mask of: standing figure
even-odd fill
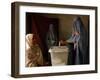
[[[25,50],[26,48],[25,61],[25,66],[28,67],[42,66],[43,64],[43,58],[41,50],[38,44],[36,35],[34,34],[27,34],[26,37],[26,46]]]
[[[57,37],[54,31],[54,27],[53,24],[50,24],[49,27],[49,29],[47,33],[46,40],[47,46],[49,50],[50,48],[51,47],[57,45]]]
[[[86,29],[85,31],[84,25],[80,17],[76,17],[78,18],[75,18],[73,25],[73,30],[71,38],[66,41],[69,43],[71,43],[69,42],[73,43],[73,47],[72,46],[68,48],[72,48],[74,49],[68,49],[71,51],[68,51],[72,53],[69,53],[68,62],[68,64],[71,64],[69,65],[74,64],[89,64],[89,51],[88,36]]]

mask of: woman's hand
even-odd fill
[[[59,42],[59,46],[66,46],[67,42],[66,40],[60,40]]]

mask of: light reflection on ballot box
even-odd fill
[[[54,46],[50,48],[49,51],[51,56],[51,60],[52,66],[65,65],[67,64],[68,58],[68,47],[66,46]]]

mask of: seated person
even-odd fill
[[[25,60],[25,66],[28,67],[42,66],[43,64],[43,58],[41,50],[37,42],[37,39],[35,34],[27,34],[26,37],[26,47]]]

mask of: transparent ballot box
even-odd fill
[[[49,51],[49,52],[51,56],[51,60],[52,66],[61,65],[66,65],[68,60],[68,47],[66,46],[54,46],[50,48]]]

